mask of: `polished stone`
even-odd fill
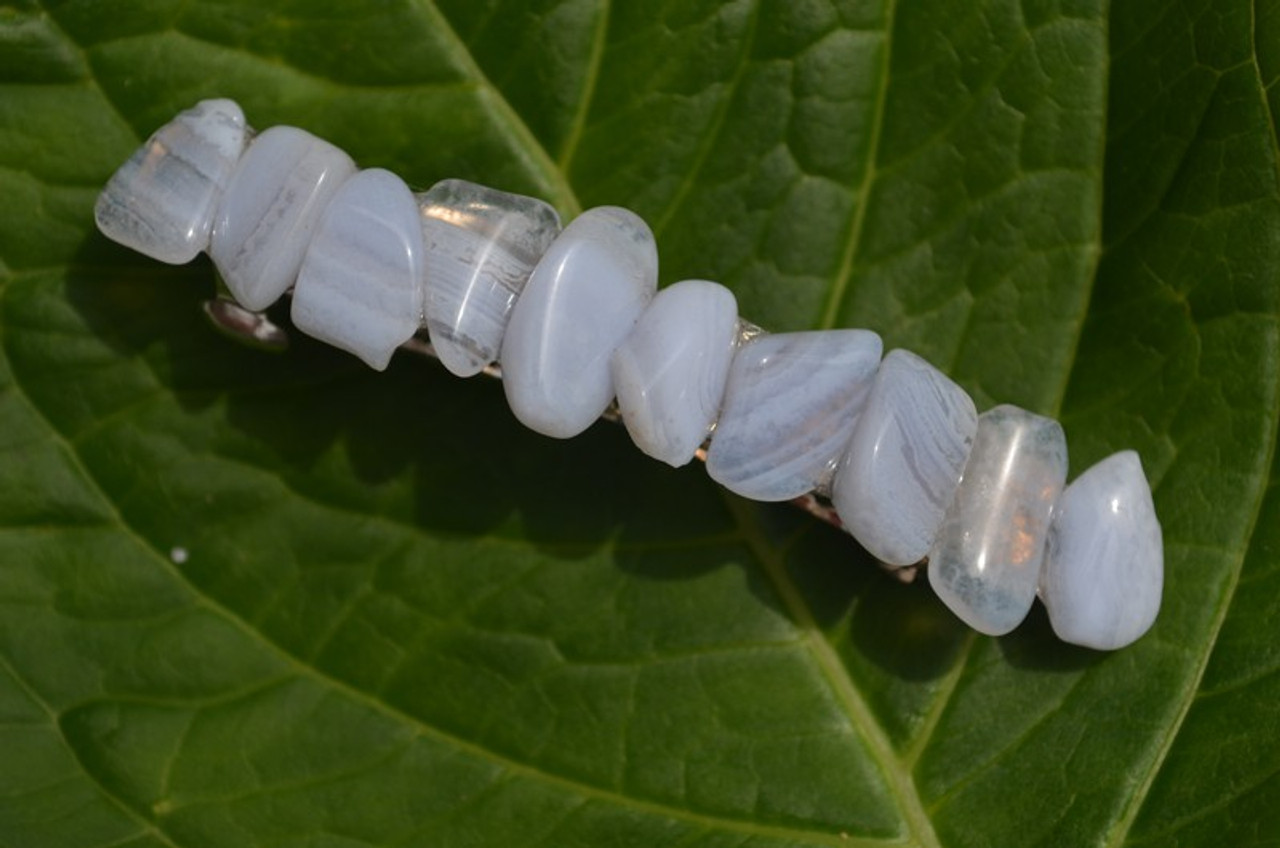
[[[656,290],[658,256],[652,232],[641,218],[620,207],[598,207],[581,214],[553,243],[534,270],[511,315],[501,352],[504,391],[514,415],[530,429],[555,438],[569,438],[583,432],[601,415],[615,396],[610,364],[613,352],[625,339]]]
[[[417,197],[420,208],[428,283],[425,307],[426,326],[433,346],[444,367],[459,377],[475,376],[498,358],[510,314],[532,270],[562,229],[555,209],[542,201],[455,179],[440,182]]]
[[[322,341],[352,353],[377,370],[384,370],[394,350],[414,335],[421,323],[423,304],[423,244],[417,204],[405,183],[396,175],[380,168],[361,171],[345,182],[331,200],[316,229],[298,275],[291,303],[291,319],[300,330]]]
[[[886,355],[835,478],[833,502],[848,531],[873,555],[888,565],[903,566],[917,563],[928,554],[959,482],[977,427],[977,410],[967,393],[925,360],[901,348]]]
[[[94,213],[99,230],[111,239],[159,261],[175,264],[187,263],[208,247],[215,209],[244,150],[248,134],[241,108],[230,99],[203,100],[158,130],[115,173],[98,198]]]
[[[714,480],[739,495],[761,501],[785,501],[827,485],[865,404],[883,351],[880,337],[871,331],[851,329],[762,335],[739,349],[731,368],[722,411],[708,452],[707,471]]]
[[[689,462],[705,439],[719,412],[737,339],[737,304],[733,293],[720,284],[701,280],[685,280],[665,288],[654,297],[625,341],[613,354],[612,374],[622,419],[636,445],[647,455],[677,467]]]
[[[326,206],[343,182],[357,171],[351,157],[333,145],[301,129],[277,125],[258,136],[241,159],[222,198],[215,220],[210,253],[234,299],[249,310],[263,310],[276,301],[294,282],[314,230]]]
[[[1058,500],[1050,528],[1045,560],[1040,579],[1040,596],[1046,606],[1053,629],[1065,641],[1101,650],[1119,649],[1135,641],[1151,627],[1160,609],[1163,583],[1163,539],[1149,486],[1136,451],[1121,451],[1092,466],[1069,485]]]
[[[955,614],[973,628],[988,635],[1001,635],[1014,629],[1023,620],[1034,603],[1052,509],[1064,485],[1068,467],[1067,447],[1060,423],[1013,406],[1002,405],[980,414],[973,448],[958,487],[929,556],[928,578],[936,594]]]

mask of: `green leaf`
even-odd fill
[[[695,846],[1273,844],[1280,829],[1280,651],[1271,631],[1280,606],[1280,339],[1279,4],[1227,1],[808,0],[389,0],[385,2],[21,2],[0,7],[0,515],[0,847],[206,846],[665,845]],[[1167,550],[1164,607],[1154,629],[1134,646],[1105,656],[1055,641],[1042,610],[1000,640],[970,634],[919,582],[905,586],[879,571],[848,537],[790,510],[726,496],[697,467],[672,471],[643,458],[607,423],[568,443],[522,431],[493,383],[455,380],[430,363],[401,355],[383,375],[303,338],[283,357],[234,346],[203,324],[199,304],[214,288],[210,264],[165,268],[107,242],[91,226],[94,195],[140,140],[182,108],[211,95],[237,98],[255,125],[298,124],[423,188],[449,175],[548,198],[568,216],[597,203],[625,204],[654,224],[666,281],[701,276],[730,284],[745,316],[773,330],[864,325],[946,367],[984,406],[1011,401],[1062,418],[1077,473],[1113,450],[1137,448],[1153,485]]]

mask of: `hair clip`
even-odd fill
[[[927,564],[928,583],[954,613],[983,634],[1001,635],[1018,626],[1039,596],[1060,639],[1098,649],[1123,648],[1148,630],[1160,609],[1164,543],[1138,454],[1124,450],[1093,465],[1068,486],[1066,440],[1058,422],[1006,404],[979,414],[969,394],[925,360],[900,348],[884,355],[878,334],[856,329],[770,334],[738,317],[735,295],[719,283],[686,279],[657,291],[658,255],[652,232],[640,217],[618,206],[589,209],[564,228],[549,204],[459,180],[447,180],[418,195],[388,170],[360,170],[342,150],[296,127],[277,126],[254,136],[234,101],[204,100],[160,129],[112,176],[95,206],[98,228],[114,240],[162,262],[184,263],[207,251],[229,289],[231,300],[210,301],[205,310],[219,327],[254,343],[278,347],[285,335],[260,312],[291,290],[291,318],[297,329],[384,369],[395,349],[429,350],[458,377],[499,370],[511,410],[523,424],[550,437],[572,438],[607,413],[621,420],[640,450],[675,467],[701,457],[711,477],[737,495],[761,501],[798,501],[817,516],[845,529],[887,568],[905,570]]]

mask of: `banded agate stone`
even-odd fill
[[[1113,650],[1134,642],[1152,626],[1160,608],[1163,584],[1163,544],[1161,527],[1155,512],[1151,491],[1136,451],[1117,452],[1088,469],[1066,488],[1055,507],[1040,582],[1040,593],[1055,632],[1063,641],[1101,650]]]
[[[276,126],[258,136],[238,163],[215,217],[210,254],[235,299],[248,310],[261,311],[275,302],[294,282],[323,211],[342,183],[357,171],[353,160],[336,146],[296,127]]]
[[[864,407],[882,352],[881,338],[871,331],[854,329],[761,335],[739,349],[731,369],[723,407],[707,456],[707,473],[722,485],[740,495],[760,501],[784,501],[826,486]]]
[[[897,349],[886,355],[834,480],[833,503],[850,532],[870,553],[888,565],[903,566],[916,563],[928,554],[959,482],[977,427],[977,411],[967,393],[928,362],[908,351]]]
[[[359,171],[339,188],[324,213],[306,253],[293,292],[291,315],[294,325],[311,336],[356,355],[377,371],[386,367],[395,348],[407,341],[420,327],[423,295],[423,245],[417,205],[408,187],[398,176],[381,168]]]
[[[111,239],[159,261],[174,264],[187,263],[208,247],[214,213],[248,140],[243,110],[230,99],[203,100],[158,130],[115,173],[97,199],[95,217],[99,230]]]
[[[721,284],[699,280],[685,280],[659,291],[612,359],[612,374],[622,419],[635,444],[648,455],[678,468],[692,460],[716,420],[737,342],[737,298]]]
[[[619,207],[597,207],[582,214],[561,233],[535,268],[512,313],[500,354],[504,389],[511,410],[526,427],[555,438],[570,438],[584,431],[601,416],[615,395],[610,365],[613,352],[624,341],[657,288],[658,257],[653,235],[646,223],[634,213]]]

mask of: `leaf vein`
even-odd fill
[[[733,100],[742,83],[757,34],[760,11],[762,0],[757,0],[752,4],[749,22],[744,36],[737,66],[718,105],[712,121],[703,135],[691,165],[663,211],[651,224],[656,238],[660,238],[680,207],[691,192],[700,173],[710,159],[711,153],[726,126]]]
[[[433,25],[448,36],[455,49],[455,59],[468,75],[479,83],[482,91],[487,93],[496,110],[496,116],[513,139],[512,151],[515,156],[526,159],[526,164],[545,176],[555,192],[554,203],[569,217],[576,216],[582,209],[581,204],[563,172],[557,165],[544,146],[516,111],[510,102],[486,75],[450,23],[433,0],[420,0],[421,7],[431,16]]]
[[[748,513],[744,500],[726,492],[725,497],[731,512],[739,524],[744,539],[755,554],[805,637],[812,655],[825,674],[835,696],[843,706],[850,721],[858,729],[884,774],[890,790],[899,802],[899,811],[908,830],[911,843],[922,848],[941,845],[928,817],[907,762],[897,757],[887,735],[862,697],[847,670],[819,629],[808,605],[793,582],[789,579],[780,551],[768,543]]]
[[[612,6],[611,0],[601,0],[596,29],[592,42],[587,74],[584,80],[575,114],[557,162],[560,171],[567,179],[575,156],[585,131],[588,116],[600,75],[607,38]]]
[[[138,825],[141,831],[154,837],[160,842],[170,848],[180,848],[179,843],[175,842],[159,825],[147,819],[95,777],[90,770],[82,768],[85,779],[90,782],[109,803]],[[70,744],[62,732],[57,713],[32,687],[4,655],[0,653],[0,668],[4,669],[35,704],[47,715],[50,726],[54,729],[64,749],[76,764],[81,763],[78,753]]]
[[[878,175],[877,162],[887,107],[893,30],[897,0],[887,0],[885,7],[885,20],[883,32],[883,54],[880,83],[873,115],[868,132],[870,142],[867,147],[865,167],[862,180],[856,192],[855,207],[843,257],[817,325],[817,329],[829,329],[835,327],[854,272],[872,188]]]

